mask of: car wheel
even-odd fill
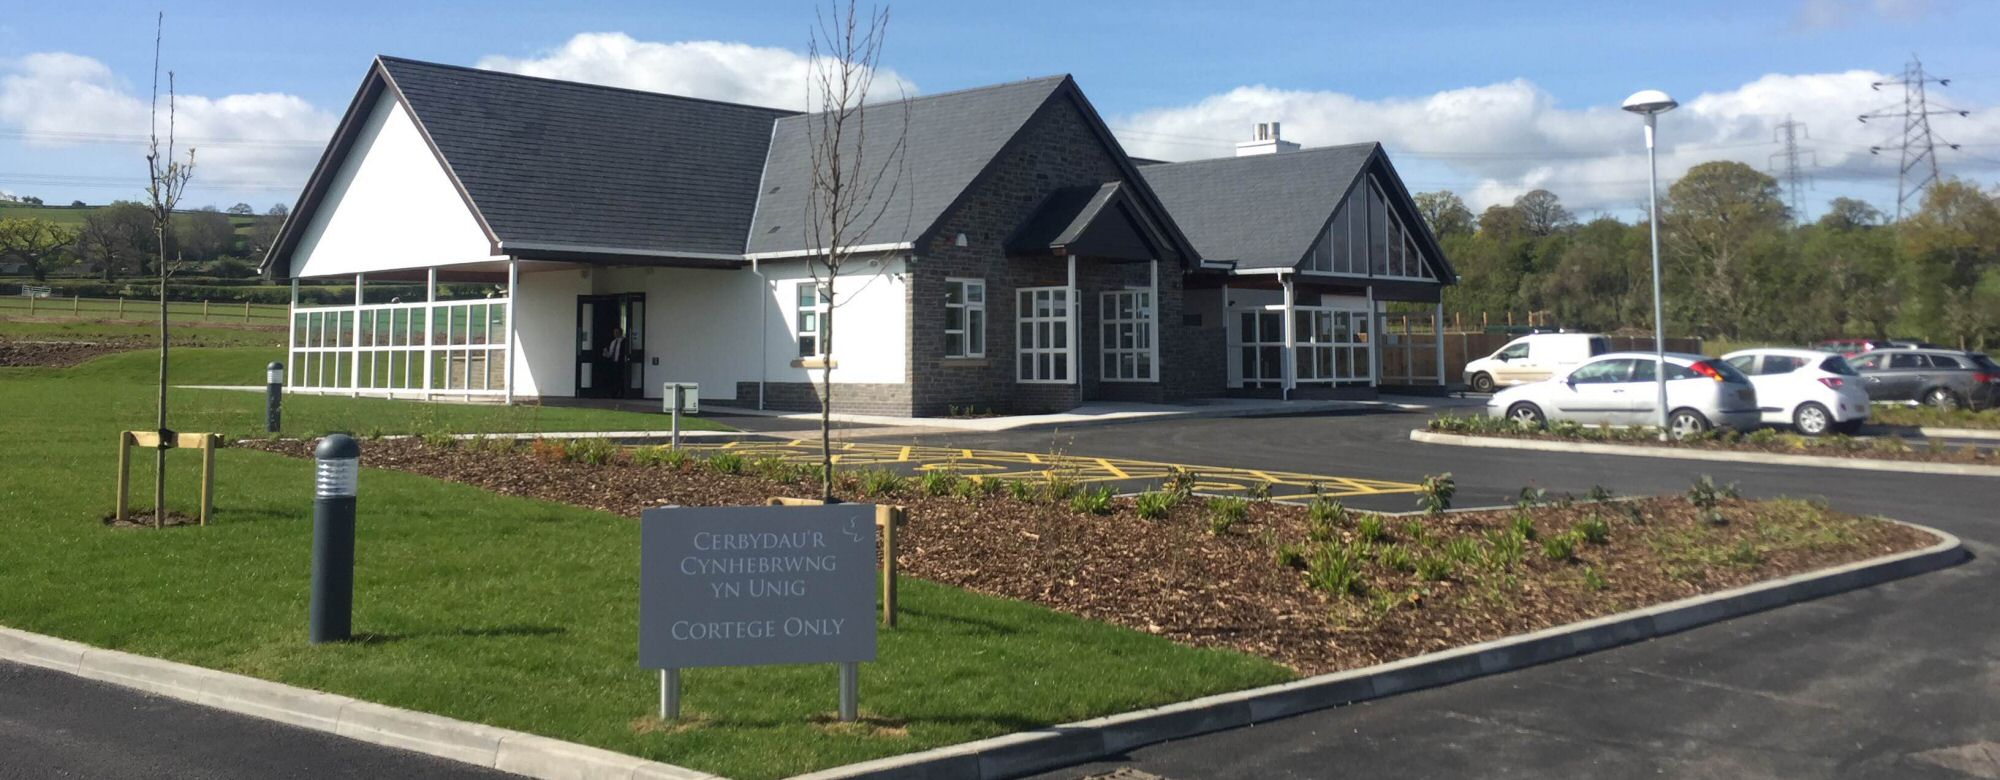
[[[1794,428],[1800,433],[1807,436],[1822,436],[1835,427],[1831,414],[1827,408],[1815,402],[1806,402],[1796,409],[1794,415]]]
[[[1494,391],[1495,387],[1495,383],[1492,377],[1488,373],[1481,372],[1473,375],[1470,380],[1470,389],[1476,392],[1485,393],[1490,393]]]
[[[1924,403],[1940,410],[1949,411],[1957,409],[1960,405],[1958,398],[1949,389],[1940,387],[1932,390],[1924,396]]]
[[[1690,409],[1678,409],[1671,414],[1668,421],[1670,436],[1677,441],[1704,433],[1712,426],[1707,418],[1697,411]]]
[[[1542,411],[1536,405],[1526,402],[1518,402],[1509,407],[1507,417],[1522,428],[1538,429],[1545,426],[1546,419]]]

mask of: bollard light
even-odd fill
[[[358,443],[346,434],[334,433],[324,438],[315,450],[315,493],[310,618],[310,641],[314,644],[351,639],[356,500],[360,451]]]
[[[285,376],[284,367],[281,362],[273,361],[267,366],[267,432],[276,433],[281,430],[282,402],[282,392]]]

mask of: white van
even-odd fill
[[[1573,333],[1545,333],[1527,335],[1512,341],[1491,355],[1471,361],[1465,366],[1463,374],[1466,387],[1477,392],[1492,392],[1495,388],[1543,381],[1592,357],[1613,351],[1609,339],[1601,335]]]

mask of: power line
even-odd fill
[[[1899,148],[1900,158],[1896,220],[1901,220],[1911,200],[1920,198],[1924,189],[1941,178],[1935,146],[1942,144],[1956,151],[1960,146],[1935,138],[1929,119],[1932,115],[1953,114],[1969,117],[1969,112],[1946,107],[1932,108],[1927,93],[1928,85],[1949,86],[1950,79],[1927,75],[1919,58],[1914,53],[1898,79],[1871,83],[1871,89],[1879,91],[1884,85],[1895,85],[1903,88],[1903,98],[1900,108],[1893,105],[1860,116],[1859,121],[1865,123],[1870,119],[1902,118],[1902,131],[1880,145],[1869,148],[1872,154],[1880,154],[1885,148]]]

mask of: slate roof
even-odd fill
[[[1281,154],[1248,156],[1142,166],[1138,169],[1205,261],[1233,261],[1238,270],[1294,267],[1299,263],[1342,199],[1376,154],[1379,144],[1367,143],[1300,150]]]
[[[849,239],[851,245],[864,246],[912,242],[933,225],[1046,101],[1068,80],[1064,75],[919,97],[905,101],[869,105],[868,132],[860,149],[864,167],[874,171],[883,163],[895,164],[891,155],[904,118],[899,108],[908,107],[907,135],[899,165],[905,174],[870,231]],[[805,114],[778,119],[773,132],[768,159],[764,161],[761,190],[744,253],[751,254],[794,252],[808,248],[804,230],[811,175],[811,147],[808,134],[817,127]]]
[[[1025,222],[1007,240],[1008,251],[1019,253],[1046,252],[1059,249],[1067,253],[1097,257],[1136,260],[1154,259],[1172,251],[1165,240],[1146,227],[1146,221],[1132,213],[1131,189],[1126,183],[1114,181],[1095,187],[1072,187],[1059,189],[1049,194]]]
[[[655,253],[740,254],[774,121],[795,112],[383,57],[380,63],[503,247],[515,244],[551,245],[582,249],[619,249]]]

